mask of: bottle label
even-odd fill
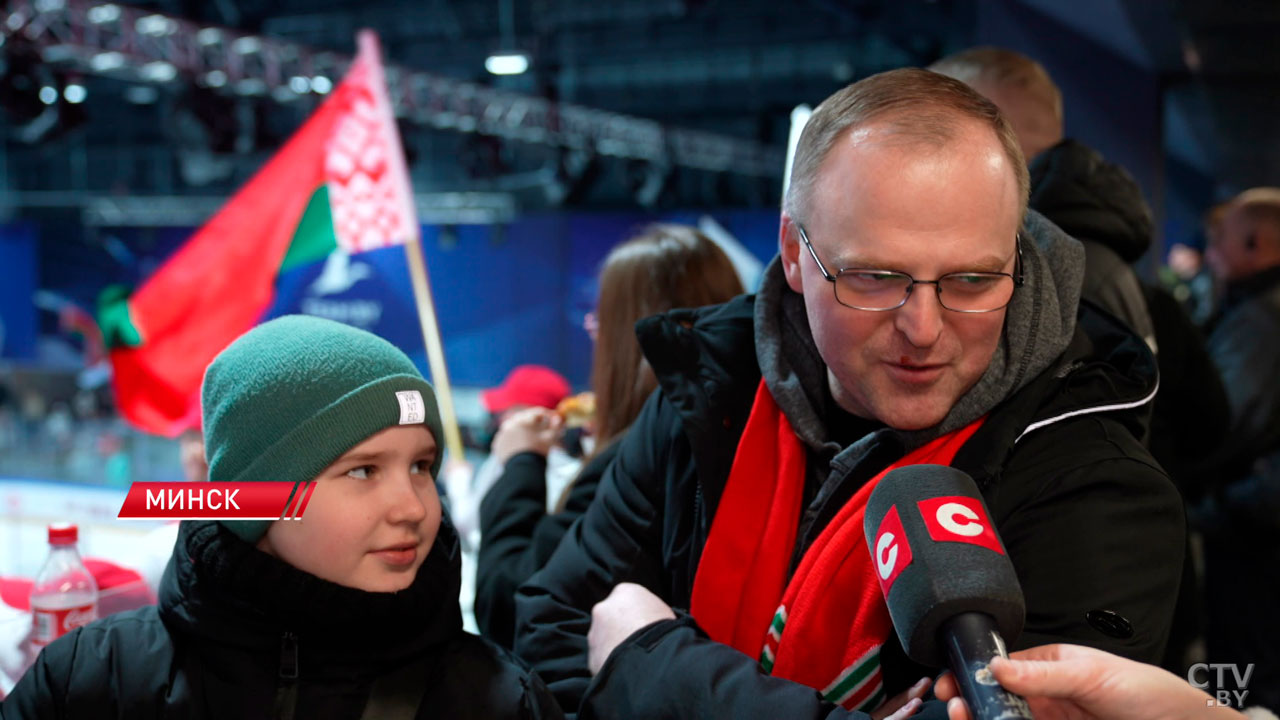
[[[78,627],[86,625],[97,619],[97,609],[96,602],[84,605],[61,609],[52,609],[46,610],[33,608],[33,627],[32,644],[37,647],[43,647]]]

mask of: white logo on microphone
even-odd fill
[[[896,506],[891,506],[881,521],[876,533],[872,557],[883,593],[887,596],[899,575],[913,563],[913,555],[910,540],[906,533]]]
[[[887,580],[896,565],[899,551],[893,533],[889,532],[882,535],[877,542],[876,552],[879,576],[883,580]]]
[[[980,535],[985,529],[979,521],[979,515],[970,508],[958,503],[950,502],[939,506],[936,512],[936,520],[944,529],[959,536],[970,537]],[[962,517],[970,521],[962,524],[956,521],[956,517]]]

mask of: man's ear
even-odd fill
[[[801,247],[797,225],[785,211],[781,215],[779,234],[780,257],[785,277],[790,288],[797,293],[803,293],[802,277],[800,265],[801,255],[804,251]]]

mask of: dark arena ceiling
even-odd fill
[[[483,0],[162,0],[121,5],[75,0],[9,0],[6,11],[0,67],[4,162],[0,167],[0,218],[72,208],[121,222],[170,211],[174,224],[190,224],[244,180],[322,100],[323,82],[338,80],[358,27],[375,28],[400,87],[398,109],[415,188],[420,193],[454,193],[450,212],[479,208],[479,218],[550,207],[766,207],[777,203],[791,108],[816,102],[848,82],[891,67],[921,65],[973,44],[1006,44],[1044,61],[1056,77],[1090,57],[1073,87],[1087,86],[1103,57],[1151,87],[1154,143],[1163,150],[1146,188],[1160,212],[1165,195],[1193,196],[1200,203],[1255,184],[1276,184],[1280,158],[1280,1],[1004,0],[873,1],[869,0]],[[491,76],[483,67],[489,53],[511,47],[530,54],[530,71],[515,76]],[[38,96],[46,86],[59,92],[52,104]]]

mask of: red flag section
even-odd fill
[[[277,275],[284,266],[319,260],[340,246],[352,252],[404,241],[413,218],[407,179],[395,134],[385,129],[390,110],[382,78],[376,40],[367,37],[346,78],[275,156],[129,298],[104,296],[98,319],[110,350],[115,396],[122,416],[142,430],[172,437],[199,424],[199,389],[205,368],[226,345],[256,324],[272,303]],[[341,219],[336,236],[334,217]]]

